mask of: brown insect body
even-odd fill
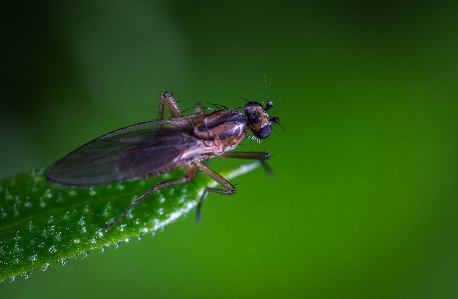
[[[109,225],[104,230],[109,229],[137,204],[151,194],[167,186],[192,180],[199,169],[221,184],[226,189],[207,188],[198,203],[197,215],[199,219],[202,200],[207,192],[214,192],[224,194],[231,194],[235,192],[235,187],[222,177],[199,161],[214,157],[223,157],[264,160],[270,157],[269,153],[259,152],[241,152],[227,153],[243,141],[248,131],[252,132],[255,137],[262,139],[268,137],[271,131],[271,122],[278,122],[278,118],[269,118],[266,111],[273,106],[269,99],[265,109],[257,102],[248,102],[245,106],[245,113],[231,109],[216,111],[212,113],[200,112],[187,116],[183,116],[176,102],[169,93],[164,92],[161,97],[159,111],[159,120],[137,124],[111,132],[89,142],[60,159],[48,168],[46,172],[47,179],[52,182],[64,185],[79,186],[92,186],[112,183],[129,179],[139,179],[158,176],[183,166],[187,169],[183,178],[161,182],[152,188],[133,203]],[[168,120],[163,120],[164,104],[168,109],[172,117]]]
[[[238,111],[234,110],[221,110],[208,115],[204,115],[196,120],[193,124],[194,130],[194,135],[203,140],[206,146],[213,148],[213,154],[219,156],[225,152],[233,149],[245,138],[247,129],[246,126],[247,121],[245,115]]]

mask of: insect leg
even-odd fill
[[[194,113],[198,113],[202,112],[202,107],[200,103],[196,103],[194,107]]]
[[[150,189],[136,200],[119,215],[114,221],[104,228],[105,231],[107,231],[112,227],[124,216],[137,205],[154,192],[158,191],[163,188],[172,185],[188,182],[194,179],[197,173],[197,169],[196,166],[190,164],[185,166],[186,168],[185,176],[181,178],[160,182]]]
[[[192,163],[194,163],[198,169],[204,172],[214,180],[225,188],[225,190],[217,188],[213,188],[207,187],[205,188],[203,193],[198,202],[196,212],[196,221],[199,222],[201,221],[201,209],[204,198],[208,192],[212,192],[216,193],[229,195],[234,194],[236,190],[234,186],[228,181],[217,173],[212,170],[200,162],[196,161]]]
[[[246,159],[257,160],[266,160],[270,158],[270,154],[265,152],[225,152],[219,157],[228,158]]]
[[[225,152],[219,157],[226,158],[248,159],[257,160],[259,160],[264,169],[269,177],[273,177],[273,172],[271,168],[267,164],[266,160],[270,158],[270,154],[265,152]]]
[[[177,103],[173,98],[168,92],[165,92],[161,94],[161,95],[159,107],[158,120],[163,120],[164,118],[164,104],[165,104],[170,115],[170,119],[171,118],[183,117],[180,109]]]

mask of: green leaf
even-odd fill
[[[184,176],[184,171],[180,169],[162,176],[144,180],[128,181],[97,187],[60,189],[49,184],[44,175],[44,169],[42,169],[0,181],[0,281],[7,279],[13,280],[19,275],[28,277],[31,272],[37,269],[45,270],[51,263],[58,262],[65,263],[69,258],[81,255],[87,255],[92,249],[102,249],[132,238],[140,238],[144,233],[154,232],[181,216],[186,215],[196,204],[206,186],[216,186],[215,182],[203,174],[199,174],[193,183],[181,184],[166,188],[155,193],[138,205],[107,232],[102,229],[115,218],[133,201],[158,182]],[[259,166],[258,161],[221,174],[228,179],[244,174]]]

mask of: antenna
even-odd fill
[[[268,100],[266,104],[265,111],[266,111],[272,108],[273,106],[273,104],[270,99],[268,92],[268,88],[266,79],[266,75],[264,75],[264,79],[266,87],[266,92],[267,98]]]

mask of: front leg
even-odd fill
[[[242,159],[259,160],[262,166],[269,177],[273,177],[273,172],[272,170],[267,163],[266,160],[270,159],[270,154],[265,152],[225,152],[219,157],[224,158],[233,158]]]

